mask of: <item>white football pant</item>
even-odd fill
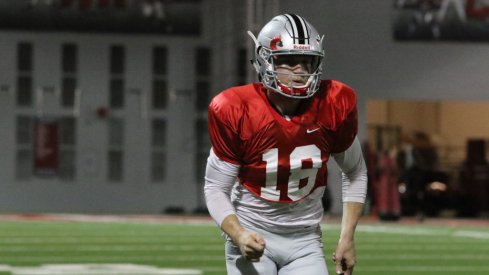
[[[277,234],[268,232],[258,229],[250,229],[260,234],[264,238],[266,245],[264,253],[259,262],[252,262],[243,257],[238,247],[233,244],[230,240],[227,240],[225,245],[226,263],[227,271],[228,275],[286,275],[309,274],[319,275],[328,274],[323,251],[323,247],[320,228],[309,230],[306,232],[301,232],[282,234]]]

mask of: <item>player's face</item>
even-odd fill
[[[303,55],[283,55],[278,57],[274,60],[275,70],[277,73],[277,80],[282,83],[288,86],[294,87],[295,86],[301,86],[307,83],[309,76],[317,67],[317,58],[313,56]]]

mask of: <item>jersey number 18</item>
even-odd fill
[[[292,201],[296,201],[302,199],[310,193],[315,183],[317,172],[322,167],[321,152],[319,148],[315,145],[298,146],[292,151],[289,157],[289,174],[287,186],[287,195]],[[262,160],[266,162],[266,186],[261,188],[261,196],[266,199],[273,201],[280,201],[280,192],[277,188],[278,182],[278,171],[279,167],[278,163],[279,159],[279,153],[278,148],[273,148],[266,151],[263,155]],[[281,168],[286,166],[284,164]],[[310,165],[304,165],[308,163]]]

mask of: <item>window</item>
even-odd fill
[[[196,71],[196,75],[201,76],[210,76],[211,74],[212,63],[211,60],[211,52],[210,48],[205,47],[201,47],[196,49],[195,58]]]
[[[166,164],[167,122],[165,118],[161,117],[156,117],[152,119],[151,128],[151,178],[152,182],[159,183],[164,182],[166,175]],[[151,98],[153,110],[161,110],[166,108],[168,103],[168,87],[167,81],[168,59],[168,51],[166,46],[153,46],[152,57],[152,74],[153,72],[152,94]]]
[[[240,48],[237,53],[238,61],[236,64],[236,69],[237,75],[238,85],[243,85],[246,83],[247,73],[250,67],[250,64],[248,60],[248,54],[246,48]]]
[[[73,180],[75,177],[75,153],[73,148],[68,148],[70,149],[61,149],[59,153],[59,170],[58,174],[60,179],[67,180]]]
[[[211,83],[210,81],[212,64],[211,59],[211,50],[206,47],[200,47],[195,49],[195,68],[196,80],[195,87],[196,97],[195,108],[199,111],[206,111],[209,103],[210,97]]]
[[[16,155],[16,178],[19,180],[25,180],[30,179],[33,173],[33,154],[32,149],[18,149]]]
[[[17,106],[22,107],[28,107],[32,106],[33,101],[33,97],[32,80],[31,76],[19,76],[17,79]]]
[[[16,178],[20,180],[24,180],[28,179],[32,176],[33,172],[33,140],[34,120],[29,116],[25,116],[21,115],[16,118],[16,142],[17,146],[16,159]]]
[[[112,45],[110,49],[110,73],[113,74],[123,74],[125,71],[125,50],[123,46],[121,45]]]
[[[195,136],[197,148],[195,154],[195,177],[199,183],[204,175],[205,171],[206,160],[209,153],[210,143],[208,136],[207,125],[207,118],[202,114],[205,114],[210,101],[212,85],[211,79],[212,75],[212,52],[210,48],[206,47],[199,47],[195,49],[195,73],[196,77],[195,88],[196,97],[195,108],[201,115],[196,118],[195,125]]]
[[[78,69],[78,49],[76,44],[71,43],[67,43],[62,45],[61,50],[61,69],[62,73],[61,80],[61,107],[74,108],[76,103],[75,101],[77,89],[77,78],[76,74]]]
[[[197,81],[196,84],[196,100],[195,105],[196,103],[196,109],[199,111],[206,111],[210,102],[210,83],[207,81]]]
[[[108,121],[108,139],[109,149],[107,154],[108,168],[108,180],[111,182],[123,182],[124,160],[124,136],[125,126],[123,118],[117,117],[111,117]],[[125,48],[121,45],[112,45],[109,49],[109,73],[110,77],[109,82],[109,106],[114,109],[121,109],[125,107],[125,80],[124,76],[125,70]]]
[[[152,126],[152,145],[155,146],[165,146],[166,142],[166,121],[162,119],[153,119]]]
[[[60,130],[59,136],[60,144],[63,145],[72,146],[76,144],[76,120],[72,117],[64,117],[59,120],[59,132]]]
[[[75,118],[68,116],[59,118],[58,122],[59,126],[59,154],[58,175],[60,179],[67,180],[71,180],[75,179],[76,175],[76,142],[77,132],[76,130],[77,126],[77,122]]]
[[[16,126],[17,124],[16,131],[16,140],[17,144],[22,145],[31,145],[33,141],[33,121],[31,117],[27,116],[18,116]]]
[[[207,154],[207,149],[211,148],[210,147],[210,141],[208,133],[207,120],[202,118],[197,119],[195,126],[197,126],[196,127],[195,131],[198,138],[197,138],[196,142],[197,150],[204,150]]]
[[[167,137],[166,139],[167,131],[167,124],[165,119],[159,118],[154,118],[152,122],[152,138],[151,142],[152,146],[151,167],[151,177],[153,182],[161,182],[165,179],[166,171],[166,149]]]
[[[124,78],[125,68],[125,50],[123,46],[119,45],[114,45],[110,47],[110,57],[109,64],[110,62],[109,71],[110,75],[109,84],[109,105],[111,108],[118,109],[124,108],[125,100],[124,89],[125,91],[125,82]]]
[[[157,46],[153,48],[153,56],[152,61],[153,59],[153,74],[156,75],[166,75],[167,73],[167,51],[166,47],[161,46]]]
[[[155,80],[153,81],[152,94],[152,100],[153,108],[156,109],[164,109],[167,105],[167,99],[168,95],[167,88],[167,82],[164,80]]]
[[[152,89],[152,105],[153,109],[158,110],[166,108],[167,106],[168,97],[167,82],[166,77],[167,79],[168,53],[167,48],[163,46],[156,46],[153,48],[152,63],[153,80]]]
[[[108,122],[109,130],[109,146],[114,147],[123,147],[124,143],[124,125],[122,120],[123,119],[111,117],[113,118],[109,118]]]
[[[33,47],[31,43],[26,42],[22,42],[18,44],[17,49],[17,66],[18,72],[32,72],[33,68]]]
[[[62,45],[62,72],[65,73],[76,73],[77,71],[77,46],[74,44],[66,44]]]
[[[196,148],[195,165],[196,169],[195,171],[196,175],[196,179],[201,180],[205,174],[206,162],[209,153],[210,145],[210,141],[208,133],[207,124],[207,119],[203,118],[198,118],[195,123],[196,143]]]
[[[124,80],[119,78],[112,78],[110,81],[109,95],[110,97],[110,107],[114,108],[115,109],[119,109],[124,107]]]
[[[61,100],[61,105],[64,107],[74,107],[75,103],[75,97],[77,81],[76,78],[72,77],[63,77],[61,91],[62,89]]]
[[[108,175],[109,181],[114,182],[121,182],[123,178],[122,176],[123,166],[123,152],[119,150],[109,150],[108,155],[109,164]]]
[[[20,42],[17,46],[17,91],[16,100],[17,106],[22,107],[31,107],[33,104],[33,85],[32,81],[33,65],[33,47],[31,43],[25,42]]]
[[[153,151],[151,158],[152,167],[151,168],[151,177],[153,182],[160,182],[164,181],[166,172],[166,156],[165,152],[160,150],[161,151]]]
[[[124,163],[123,159],[124,153],[123,154],[124,142],[124,122],[122,118],[111,117],[108,121],[108,142],[109,146],[108,157],[108,180],[112,182],[121,182],[123,179],[123,169]]]

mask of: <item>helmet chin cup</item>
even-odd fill
[[[308,91],[308,87],[297,88],[295,87],[287,86],[281,83],[278,84],[278,88],[280,91],[279,93],[288,97],[289,97],[296,98],[294,97],[301,98],[307,98]]]
[[[287,97],[294,98],[308,98],[314,95],[319,88],[320,78],[322,71],[321,63],[324,56],[324,52],[322,46],[323,36],[320,36],[314,27],[302,17],[292,14],[283,14],[275,17],[263,27],[257,38],[249,31],[247,32],[255,44],[255,57],[252,63],[262,82],[265,87]],[[277,78],[277,74],[274,64],[276,57],[283,55],[303,55],[314,56],[318,62],[312,73],[301,75],[309,78],[305,85],[296,86],[283,84]]]
[[[288,84],[282,82],[277,79],[277,89],[271,89],[285,96],[295,98],[306,98],[310,97],[315,93],[311,93],[309,92],[311,85],[311,84],[314,79],[314,74],[306,74],[309,76],[308,80],[305,84],[301,85],[286,85]]]

